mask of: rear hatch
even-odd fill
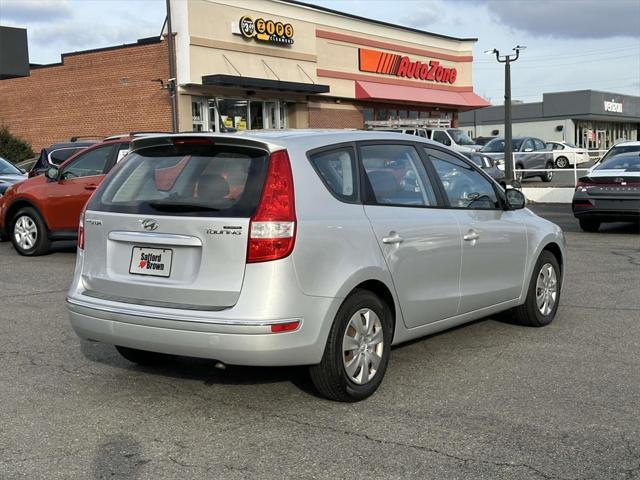
[[[84,256],[82,280],[88,296],[115,301],[162,307],[205,310],[219,310],[233,306],[237,301],[241,291],[245,270],[250,219],[258,205],[270,154],[264,145],[244,140],[170,137],[144,140],[132,145],[133,152],[106,179],[90,200],[84,219]]]

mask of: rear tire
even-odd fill
[[[25,256],[38,256],[48,253],[50,248],[51,243],[47,226],[37,211],[31,207],[26,207],[19,210],[11,220],[9,231],[10,238],[14,247],[19,254]]]
[[[560,157],[558,157],[555,162],[557,168],[559,169],[563,169],[568,168],[569,164],[569,162],[567,158],[562,156]]]
[[[600,228],[601,222],[597,220],[585,218],[579,218],[579,223],[582,230],[586,232],[598,232],[599,228]]]
[[[376,391],[383,379],[389,359],[393,325],[391,310],[379,297],[367,290],[356,290],[343,303],[337,313],[328,337],[323,356],[320,364],[309,367],[310,378],[318,393],[330,400],[345,402],[353,402],[365,399]]]
[[[171,355],[137,349],[121,346],[115,346],[120,355],[131,362],[141,365],[148,366],[157,366],[167,364],[174,357]]]
[[[521,325],[535,327],[540,327],[545,326],[552,322],[556,314],[560,300],[562,276],[558,261],[552,253],[544,249],[538,259],[534,268],[526,298],[525,303],[514,308],[513,312],[516,322]]]
[[[544,174],[541,177],[542,181],[545,182],[551,182],[553,178],[554,174],[554,172],[550,170],[554,168],[554,166],[553,162],[548,162],[545,167],[548,171]]]

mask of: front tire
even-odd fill
[[[601,222],[597,220],[585,218],[579,218],[579,223],[582,230],[586,232],[592,232],[590,233],[598,232],[599,228],[600,228]]]
[[[148,366],[157,366],[167,364],[173,357],[171,355],[136,349],[122,346],[115,346],[120,355],[131,362],[141,365]]]
[[[12,219],[10,229],[10,236],[13,246],[20,255],[27,256],[37,256],[45,254],[49,252],[51,242],[48,237],[49,233],[46,224],[37,211],[34,208],[26,207],[19,210]]]
[[[541,177],[542,181],[547,182],[551,182],[553,178],[554,174],[554,172],[550,170],[554,168],[553,162],[548,162],[545,167],[548,171],[543,175]]]
[[[318,393],[331,400],[346,402],[352,402],[365,399],[374,393],[382,381],[388,365],[393,327],[391,310],[379,297],[367,290],[357,290],[344,301],[335,317],[320,364],[309,367],[310,378]]]
[[[540,255],[534,268],[526,299],[524,304],[514,308],[513,311],[517,323],[527,326],[540,327],[547,325],[552,322],[555,317],[558,307],[560,298],[562,277],[558,261],[551,252],[544,250]]]

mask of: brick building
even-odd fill
[[[63,54],[60,63],[40,66],[31,65],[29,76],[0,80],[0,125],[6,125],[11,132],[29,141],[35,150],[60,140],[67,140],[73,136],[101,137],[117,133],[142,130],[171,131],[171,107],[169,95],[160,85],[168,79],[167,44],[154,37],[131,44],[88,51]]]
[[[458,113],[489,105],[473,92],[472,69],[474,38],[455,38],[363,18],[293,0],[202,0],[172,1],[172,21],[175,38],[177,115],[179,131],[222,131],[226,129],[297,128],[360,128],[395,123],[426,125],[433,123],[457,125]],[[31,68],[29,77],[0,80],[0,122],[38,147],[77,135],[99,136],[132,131],[170,131],[172,124],[171,104],[168,91],[160,86],[169,79],[167,42],[152,38],[134,44],[62,55],[62,63]]]

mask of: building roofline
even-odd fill
[[[414,28],[390,23],[383,21],[360,16],[328,8],[297,0],[274,0],[282,3],[286,3],[303,7],[348,18],[371,23],[387,27],[394,28],[419,34],[428,35],[450,40],[463,41],[477,41],[477,38],[460,38],[431,32]]]
[[[64,59],[68,57],[103,52],[108,51],[128,48],[161,43],[162,41],[159,35],[152,37],[148,37],[139,39],[134,43],[127,43],[123,44],[78,51],[63,53],[61,55],[61,61],[59,62],[47,64],[30,64],[30,69],[36,69],[59,66],[64,65]]]

